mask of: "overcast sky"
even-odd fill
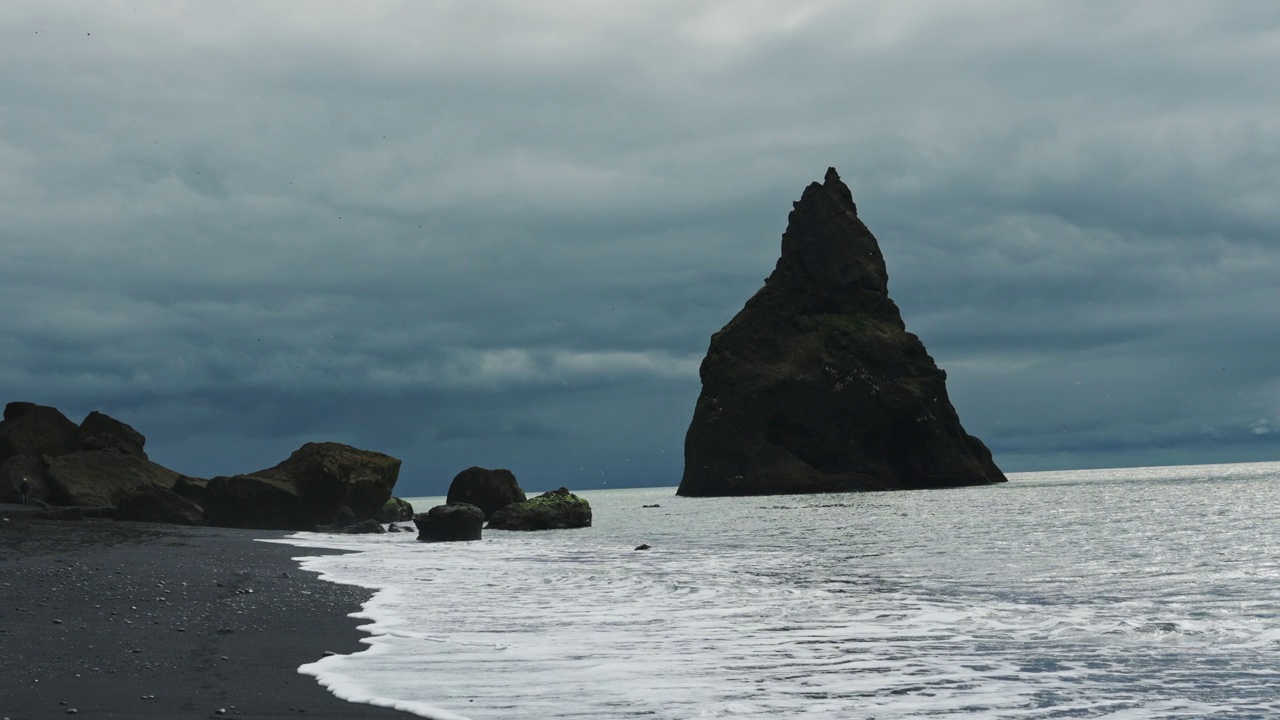
[[[772,271],[792,200],[834,164],[886,254],[892,298],[943,369],[964,427],[987,442],[1005,471],[1280,459],[1280,4],[1272,2],[828,2],[804,0],[699,2],[71,2],[6,0],[0,10],[0,399],[56,405],[76,421],[97,408],[143,431],[155,461],[203,477],[267,468],[307,441],[337,440],[402,458],[400,495],[439,493],[469,465],[511,468],[526,488],[677,485],[706,345]]]

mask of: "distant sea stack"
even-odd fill
[[[1002,482],[1006,480],[985,444],[964,431],[946,392],[946,373],[938,368],[917,336],[907,332],[898,307],[888,296],[886,266],[876,239],[858,217],[850,191],[831,167],[822,183],[810,183],[790,214],[778,264],[763,286],[712,340],[700,370],[703,387],[686,437],[684,474],[677,493],[686,496],[755,495],[949,487]]]

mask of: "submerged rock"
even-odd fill
[[[523,502],[527,499],[524,491],[519,486],[513,473],[506,469],[490,469],[473,466],[459,473],[452,481],[446,499],[448,503],[466,503],[481,508],[487,520],[498,510],[513,503]]]
[[[484,513],[479,507],[465,503],[452,503],[431,508],[428,512],[415,515],[413,521],[419,532],[418,540],[425,542],[470,541],[481,539],[484,522]]]
[[[488,523],[489,529],[513,530],[524,531],[588,527],[592,524],[592,511],[587,501],[571,493],[565,488],[559,488],[523,502],[508,505],[493,514]]]
[[[205,518],[210,524],[229,527],[269,529],[309,530],[318,526],[335,524],[343,507],[350,508],[352,522],[373,518],[387,502],[397,479],[401,461],[390,456],[337,443],[307,443],[277,466],[245,475],[212,478],[208,483],[206,491]]]
[[[369,518],[343,527],[335,532],[347,534],[382,534],[388,532],[377,519]]]
[[[700,371],[703,386],[685,442],[685,469],[677,494],[689,496],[746,495],[961,486],[1005,481],[984,443],[964,431],[946,392],[945,377],[916,336],[907,332],[898,308],[887,293],[887,270],[876,239],[858,217],[851,193],[832,167],[822,184],[810,183],[791,213],[777,266],[764,285],[723,329],[713,335]]]

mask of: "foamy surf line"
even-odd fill
[[[336,576],[326,570],[324,561],[335,556],[301,556],[293,558],[303,569],[317,573],[319,578],[324,581],[361,587],[372,591],[373,595],[358,612],[349,613],[349,617],[372,621],[358,626],[358,630],[369,633],[369,637],[360,640],[370,647],[357,653],[328,655],[314,662],[303,664],[297,669],[300,674],[316,677],[317,682],[336,697],[349,702],[387,708],[410,713],[431,720],[473,720],[468,717],[424,702],[385,697],[372,692],[345,670],[349,663],[356,662],[378,664],[378,659],[388,651],[387,647],[379,641],[392,634],[382,630],[378,618],[379,599],[385,595],[394,594],[396,590],[383,584]],[[333,542],[330,536],[313,533],[300,533],[285,538],[260,540],[299,547],[343,550],[355,554],[370,552],[346,543]]]
[[[1004,497],[998,518],[989,507],[989,494],[906,494],[857,497],[816,508],[798,525],[795,509],[820,500],[728,500],[713,507],[636,490],[592,497],[601,521],[593,529],[532,534],[493,532],[477,543],[421,544],[409,533],[366,536],[300,534],[286,541],[298,546],[356,551],[302,560],[325,579],[375,591],[361,613],[370,651],[326,658],[303,668],[338,698],[392,707],[424,717],[684,720],[688,718],[987,718],[1041,720],[1063,716],[1147,720],[1196,717],[1271,716],[1280,709],[1272,689],[1275,671],[1257,659],[1276,649],[1274,584],[1280,563],[1258,557],[1270,525],[1245,513],[1239,523],[1223,512],[1275,506],[1266,482],[1237,489],[1262,495],[1228,506],[1224,492],[1209,495],[1185,523],[1184,488],[1169,496],[1161,485],[1128,491],[1131,503],[1100,517],[1077,515],[1118,502],[1098,503],[1094,484],[1051,485]],[[652,550],[635,552],[638,540],[652,544]]]

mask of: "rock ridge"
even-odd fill
[[[31,504],[63,506],[55,515],[64,519],[78,518],[89,512],[131,520],[266,529],[311,530],[340,522],[368,525],[384,512],[404,521],[412,516],[412,506],[403,501],[390,502],[402,462],[388,455],[332,442],[306,443],[278,465],[252,473],[208,480],[189,477],[151,461],[144,449],[146,438],[130,425],[95,410],[78,426],[54,407],[19,401],[6,404],[0,424],[0,502],[22,502],[19,490],[24,479],[29,483]]]

